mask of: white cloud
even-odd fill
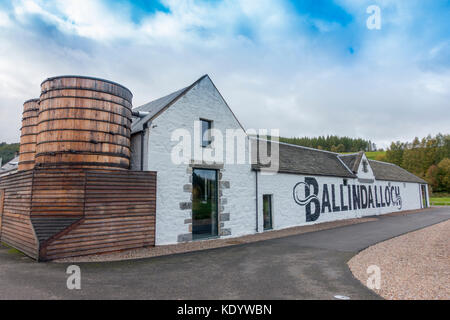
[[[294,22],[293,13],[274,1],[227,1],[212,5],[207,2],[166,0],[166,5],[170,7],[170,13],[159,12],[145,18],[138,23],[131,20],[129,9],[118,10],[106,5],[104,1],[36,1],[24,0],[14,2],[14,11],[8,14],[8,23],[0,27],[0,109],[2,113],[0,120],[0,141],[18,141],[22,101],[38,96],[40,82],[47,77],[62,74],[80,74],[100,77],[116,81],[130,88],[134,94],[134,105],[139,105],[186,86],[205,73],[210,74],[236,114],[246,128],[281,128],[281,135],[292,136],[337,134],[369,138],[383,145],[386,141],[410,139],[416,135],[450,131],[449,106],[450,71],[446,68],[437,73],[421,68],[420,61],[443,55],[441,47],[429,48],[423,56],[410,51],[416,46],[402,28],[376,33],[366,33],[361,39],[357,38],[357,54],[349,56],[312,37]],[[58,29],[46,34],[36,32],[31,18],[36,16]],[[348,6],[350,12],[359,8],[353,1]],[[250,36],[240,33],[240,28],[244,29]],[[364,21],[365,13],[363,9],[360,20]],[[334,28],[324,24],[322,28]]]
[[[8,27],[12,26],[12,23],[10,19],[8,14],[5,12],[0,10],[0,28],[3,27]]]

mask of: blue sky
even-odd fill
[[[384,148],[392,140],[410,140],[415,136],[450,132],[450,0],[444,0],[302,0],[295,1],[245,0],[163,0],[159,1],[103,0],[0,0],[0,141],[18,142],[22,102],[38,96],[40,82],[47,77],[62,74],[75,74],[95,76],[113,80],[130,88],[134,94],[134,105],[137,106],[188,85],[205,73],[209,74],[235,113],[246,128],[279,128],[283,136],[313,136],[331,134],[345,135],[371,139]],[[381,8],[381,30],[370,30],[366,27],[367,9],[372,4]]]

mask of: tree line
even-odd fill
[[[8,162],[13,159],[16,153],[19,152],[19,143],[15,143],[9,144],[5,142],[1,142],[3,143],[0,143],[0,159],[2,159],[2,164],[4,164]]]
[[[430,135],[421,139],[417,137],[411,142],[392,142],[385,154],[378,157],[377,160],[380,160],[393,163],[426,180],[429,184],[433,192],[450,192],[450,135],[438,134],[433,137]]]
[[[438,134],[434,137],[430,135],[421,139],[417,137],[410,142],[392,142],[390,146],[386,151],[376,155],[375,159],[381,161],[393,163],[426,180],[433,192],[441,192],[450,193],[450,134]],[[375,144],[368,140],[358,138],[342,137],[331,135],[326,136],[297,138],[299,137],[288,138],[280,137],[281,142],[293,144],[340,153],[366,151],[377,151]]]
[[[376,151],[376,145],[369,140],[365,140],[360,138],[342,137],[331,135],[327,136],[312,137],[296,137],[290,138],[280,137],[280,142],[282,142],[299,145],[307,147],[330,151],[340,153],[352,152],[367,151]]]

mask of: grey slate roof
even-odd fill
[[[363,152],[358,152],[360,153],[349,154],[339,155],[339,157],[345,164],[353,173],[357,173],[363,154]]]
[[[186,93],[199,82],[208,75],[204,75],[188,87],[178,90],[170,94],[133,109],[135,111],[142,111],[149,112],[149,114],[142,118],[132,117],[131,133],[133,134],[139,132],[143,130],[143,125],[154,118],[157,115],[172,104]]]
[[[283,143],[279,143],[279,168],[278,172],[285,173],[312,175],[331,176],[349,178],[353,178],[357,177],[338,159],[338,154],[330,152],[293,145]],[[256,156],[256,139],[252,139],[252,154],[254,160]],[[262,169],[266,167],[255,160],[253,165],[253,169],[258,170]]]
[[[422,183],[426,184],[427,182],[404,169],[394,164],[373,160],[369,160],[369,163],[374,173],[376,180],[381,180],[394,181],[405,182]]]
[[[141,111],[150,112],[149,115],[142,118],[134,117],[132,119],[132,123],[131,128],[132,134],[143,130],[143,124],[147,122],[152,119],[152,118],[185,92],[187,88],[182,89],[174,92],[168,95],[150,102],[148,103],[133,109],[133,110],[137,111]]]
[[[297,174],[327,176],[349,178],[356,178],[356,173],[362,158],[363,152],[347,155],[340,155],[335,153],[304,147],[282,143],[279,143],[279,172]],[[372,160],[368,160],[377,181],[382,180],[404,182],[423,183],[427,182],[404,169],[396,165],[389,163]],[[251,139],[252,147],[252,157],[253,163],[252,168],[257,171],[268,166],[256,162],[256,139]],[[270,151],[270,141],[268,148]]]
[[[4,174],[17,169],[18,168],[19,156],[18,156],[14,158],[0,168],[0,175]]]

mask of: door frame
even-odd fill
[[[428,193],[428,189],[426,184],[420,184],[420,191],[421,207],[424,208],[428,208],[429,206]]]
[[[203,240],[208,239],[215,238],[219,237],[220,232],[219,211],[219,185],[220,187],[219,178],[219,169],[211,168],[197,167],[193,167],[192,170],[192,193],[194,190],[194,181],[193,176],[195,172],[195,170],[214,171],[215,173],[215,199],[216,207],[215,218],[216,224],[215,228],[216,234],[205,237],[200,237],[198,238],[194,237],[194,218],[193,205],[192,208],[191,214],[192,218],[192,230],[191,232],[192,236],[192,240]],[[192,195],[192,204],[194,200],[194,198],[193,193]],[[211,213],[211,218],[212,216],[212,211]]]

